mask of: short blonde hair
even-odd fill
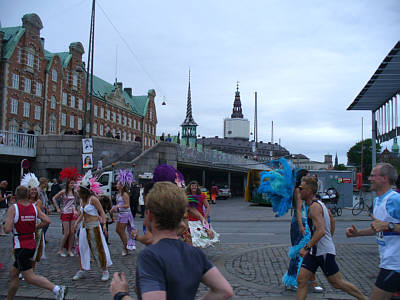
[[[317,180],[315,177],[311,176],[304,176],[301,181],[304,182],[314,195],[315,194],[316,194],[318,189],[318,185]]]
[[[186,211],[188,203],[187,197],[184,191],[176,185],[170,182],[156,182],[146,197],[147,201],[146,207],[155,217],[158,230],[173,230],[178,228]]]

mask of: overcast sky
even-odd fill
[[[157,132],[177,134],[185,117],[189,67],[191,71],[191,82],[193,117],[199,125],[197,132],[202,136],[223,136],[223,119],[231,116],[237,80],[240,82],[241,99],[244,116],[251,121],[252,131],[254,115],[254,91],[258,92],[258,140],[271,141],[271,121],[274,120],[274,140],[293,153],[302,153],[314,160],[322,161],[324,154],[338,154],[340,163],[346,163],[346,151],[361,139],[361,118],[364,117],[364,137],[370,137],[371,112],[345,111],[399,39],[400,27],[400,0],[374,1],[337,0],[333,1],[235,0],[180,1],[176,0],[139,1],[135,0],[97,0],[95,36],[95,74],[111,83],[117,78],[126,87],[132,87],[135,95],[145,95],[148,89],[155,89],[158,121]],[[39,0],[0,0],[0,20],[3,27],[20,26],[24,13],[37,13],[41,19],[44,27],[41,32],[47,50],[54,52],[68,51],[69,43],[79,41],[88,49],[91,0]],[[161,106],[164,96],[167,106]]]

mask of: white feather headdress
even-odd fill
[[[103,193],[102,189],[100,188],[100,184],[101,183],[97,182],[97,178],[92,176],[92,173],[90,169],[80,181],[78,181],[79,187],[82,187],[90,191],[96,195],[96,196]]]
[[[40,184],[35,174],[31,173],[26,173],[28,174],[25,174],[21,181],[21,185],[26,187],[30,189],[31,188],[37,188]]]

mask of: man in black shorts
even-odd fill
[[[353,296],[359,299],[365,300],[366,298],[356,286],[342,278],[335,260],[336,253],[332,238],[335,228],[335,221],[331,213],[321,201],[315,197],[318,187],[316,179],[310,176],[302,177],[301,185],[299,186],[302,199],[305,200],[309,208],[309,218],[313,222],[310,226],[312,234],[311,239],[299,253],[303,260],[297,279],[298,283],[298,288],[296,298],[298,300],[306,299],[308,286],[308,282],[320,266],[331,285],[335,288],[340,289]]]
[[[195,298],[200,281],[210,289],[203,299],[230,299],[233,295],[233,289],[217,268],[213,266],[201,249],[188,245],[179,239],[177,232],[183,218],[187,205],[187,198],[183,190],[171,182],[156,182],[147,196],[146,215],[145,222],[146,228],[152,232],[153,243],[140,252],[137,260],[136,281],[136,287],[138,299],[161,299],[174,300],[181,299],[190,300]],[[128,294],[128,283],[124,274],[115,273],[110,287],[110,291],[115,300],[133,300]]]

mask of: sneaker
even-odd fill
[[[312,281],[314,282],[311,282],[311,285],[314,293],[322,293],[324,290],[321,286],[320,287],[316,281]]]
[[[71,251],[69,251],[68,254],[68,256],[73,257],[75,256],[73,252]]]
[[[63,251],[58,251],[57,254],[58,254],[62,257],[67,257],[67,254]]]
[[[63,300],[67,290],[67,287],[65,286],[60,286],[60,289],[56,295],[56,299],[59,300]]]
[[[84,278],[85,278],[85,272],[83,270],[79,270],[73,277],[72,280],[78,280]]]
[[[122,250],[121,256],[122,255],[123,256],[127,256],[128,255],[128,251],[126,250]]]
[[[101,279],[103,281],[108,281],[110,276],[108,270],[107,271],[103,271],[103,273]]]
[[[19,279],[21,280],[25,280],[21,273],[19,275]]]

